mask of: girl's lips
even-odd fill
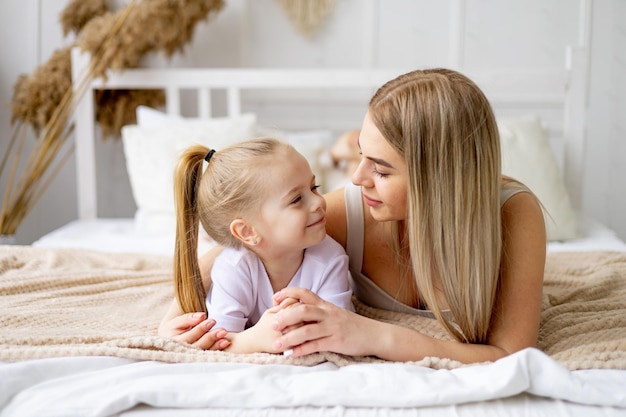
[[[312,227],[320,225],[325,225],[326,221],[325,215],[324,217],[323,217],[319,220],[307,226],[308,227]]]
[[[375,200],[370,198],[365,195],[363,195],[363,197],[367,205],[373,207],[381,205],[382,203],[381,201]]]

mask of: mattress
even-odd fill
[[[106,355],[106,349],[95,356],[81,354],[4,363],[0,368],[0,405],[4,407],[0,416],[101,416],[148,417],[172,415],[193,417],[230,416],[425,416],[474,415],[511,417],[524,416],[626,416],[626,369],[568,369],[540,349],[526,349],[492,363],[459,367],[437,363],[357,363],[345,365],[334,359],[311,364],[257,363],[240,363],[223,358],[215,362],[199,359],[183,364],[132,356],[122,357]],[[150,236],[139,231],[134,219],[97,219],[74,221],[44,236],[31,246],[42,248],[78,248],[113,254],[171,255],[175,246],[172,236]],[[626,251],[626,244],[608,227],[586,216],[577,215],[580,238],[561,242],[555,241],[548,244],[548,253]],[[209,238],[201,235],[199,253],[214,246]]]
[[[174,343],[170,346],[147,330],[139,337],[93,343],[98,332],[82,332],[80,320],[69,328],[75,335],[61,332],[62,339],[71,338],[73,344],[54,347],[54,332],[49,338],[45,332],[50,326],[24,332],[22,336],[37,339],[33,345],[20,345],[18,331],[2,335],[6,345],[18,356],[5,356],[5,362],[0,362],[0,416],[103,416],[148,417],[169,415],[186,416],[436,416],[450,415],[516,416],[626,416],[626,370],[619,367],[625,362],[623,324],[615,325],[616,345],[604,352],[605,341],[593,342],[593,363],[572,362],[570,350],[560,345],[566,340],[560,335],[543,335],[544,340],[556,338],[553,346],[559,353],[532,348],[526,349],[492,363],[464,365],[437,358],[427,358],[417,363],[394,363],[372,360],[359,361],[339,355],[321,353],[300,361],[263,354],[237,359],[227,353],[198,351]],[[172,238],[143,236],[137,232],[132,219],[100,219],[92,221],[74,222],[40,239],[33,246],[45,251],[71,247],[90,250],[71,255],[83,259],[91,257],[104,267],[102,278],[93,285],[55,260],[49,265],[31,266],[38,283],[46,287],[41,294],[33,290],[31,296],[52,307],[60,307],[64,297],[103,294],[93,301],[94,315],[84,311],[82,316],[97,316],[104,330],[109,324],[106,317],[116,309],[100,299],[117,299],[115,291],[128,291],[119,278],[135,283],[131,276],[117,275],[108,257],[121,256],[138,278],[149,278],[145,291],[163,290],[169,283],[169,268],[161,268],[162,281],[155,281],[140,270],[156,260],[167,266],[173,246]],[[577,251],[586,251],[591,257],[610,251],[626,251],[626,246],[609,228],[588,219],[580,218],[581,239],[550,243],[550,254],[581,263]],[[161,292],[160,298],[151,300],[152,308],[144,308],[133,302],[123,303],[140,310],[134,313],[117,313],[125,316],[152,315],[148,321],[153,328],[161,313],[157,310],[169,296]],[[39,312],[30,320],[12,309],[4,314],[11,320],[26,320],[36,327]],[[51,286],[54,272],[68,277],[72,287]],[[3,283],[6,296],[22,293],[11,284]],[[613,285],[624,287],[624,275],[611,277]],[[38,350],[53,351],[52,357],[27,355]],[[604,257],[619,260],[620,265],[626,265],[621,254],[609,254]],[[14,267],[25,273],[27,264],[18,261]],[[16,322],[7,327],[20,330],[23,326]],[[58,314],[74,315],[62,307]],[[13,261],[6,261],[4,270],[9,270]],[[593,325],[586,318],[581,325]],[[597,268],[587,268],[591,274]]]

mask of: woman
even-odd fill
[[[468,363],[494,360],[537,343],[546,248],[546,234],[542,209],[536,197],[523,185],[501,175],[499,137],[493,112],[485,96],[471,80],[451,69],[414,70],[383,85],[371,99],[358,140],[362,159],[352,177],[353,184],[327,195],[327,233],[345,247],[349,256],[355,296],[363,301],[377,307],[431,316],[437,319],[455,341],[437,340],[410,329],[369,319],[333,306],[306,290],[287,287],[273,296],[276,303],[296,299],[302,302],[278,312],[272,329],[285,333],[275,342],[275,350],[290,351],[295,356],[321,351],[330,351],[350,355],[370,355],[397,361],[419,360],[427,356],[445,357]],[[212,322],[199,315],[178,316],[174,308],[163,321],[160,332],[205,348],[220,348],[223,342],[220,331],[209,332]],[[213,253],[203,259],[204,271],[210,271]]]

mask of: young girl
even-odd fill
[[[270,318],[280,309],[273,306],[272,297],[274,293],[288,286],[307,288],[333,304],[352,311],[347,255],[341,246],[326,234],[325,199],[319,194],[314,175],[306,159],[288,144],[269,138],[260,138],[239,143],[218,151],[199,146],[190,147],[180,158],[175,175],[175,195],[177,223],[174,269],[176,296],[183,312],[207,312],[218,326],[229,332],[226,338],[230,343],[226,350],[243,353],[258,352],[278,352],[271,346],[281,334],[270,327],[274,320]],[[211,273],[212,286],[207,295],[201,277],[197,255],[197,241],[199,222],[216,242],[225,248],[215,260]],[[202,173],[205,160],[207,169]]]

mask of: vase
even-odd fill
[[[16,236],[12,234],[8,235],[4,234],[0,234],[0,245],[15,245],[16,243]]]

